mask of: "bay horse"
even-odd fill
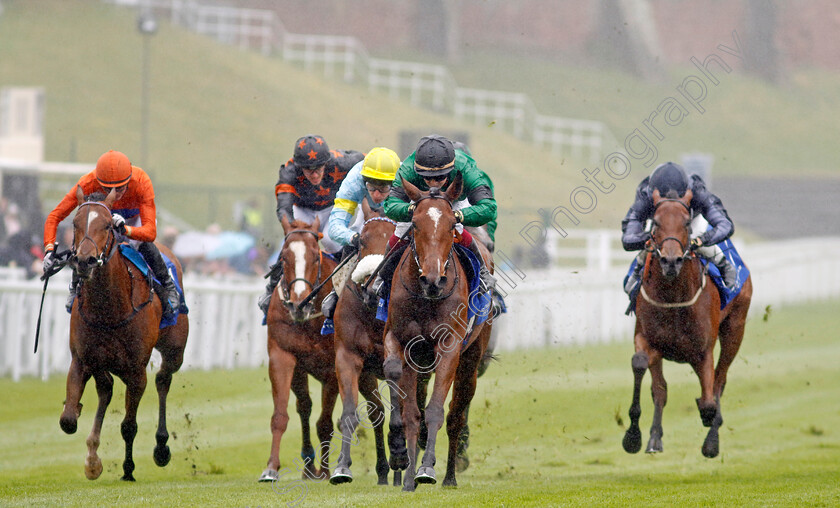
[[[641,383],[646,370],[651,371],[654,414],[646,453],[662,452],[662,413],[667,400],[667,386],[662,369],[662,359],[690,364],[700,380],[701,396],[696,401],[703,425],[710,428],[701,449],[704,457],[713,458],[719,454],[719,428],[722,423],[720,400],[726,383],[728,370],[740,347],[752,294],[751,277],[746,279],[739,294],[722,311],[720,296],[698,257],[690,249],[690,238],[692,215],[690,208],[692,193],[689,189],[681,199],[671,195],[663,198],[656,189],[653,196],[655,209],[647,265],[636,305],[635,350],[631,363],[634,376],[633,400],[629,412],[631,423],[623,438],[623,448],[629,453],[637,453],[641,448],[641,434],[638,423],[641,411],[639,401]],[[720,350],[717,368],[714,364],[714,349],[719,336]]]
[[[351,280],[347,281],[337,305],[334,317],[336,354],[335,363],[343,406],[340,424],[342,435],[341,453],[329,482],[333,484],[351,483],[353,479],[351,469],[351,445],[354,433],[361,420],[358,403],[360,390],[364,395],[370,419],[374,426],[376,450],[376,469],[379,485],[386,485],[389,466],[385,453],[383,432],[384,406],[377,389],[377,379],[384,379],[383,365],[384,357],[383,335],[384,323],[376,318],[377,310],[376,301],[372,301],[361,286],[381,260],[396,226],[395,222],[372,210],[367,201],[362,200],[362,210],[365,221],[360,234],[359,264]],[[405,441],[400,429],[395,429],[389,436],[389,443],[405,452]],[[394,486],[401,483],[401,471],[407,464],[394,464]]]
[[[153,348],[161,352],[162,362],[155,379],[159,400],[159,417],[153,458],[158,467],[166,466],[171,459],[166,422],[166,401],[173,375],[181,366],[189,329],[187,314],[179,314],[175,325],[160,329],[162,310],[161,302],[144,274],[120,252],[110,210],[117,197],[113,189],[108,195],[93,193],[86,202],[81,188],[77,187],[78,208],[73,220],[74,241],[69,264],[80,279],[78,295],[72,307],[70,327],[70,343],[71,361],[66,382],[66,397],[59,424],[64,433],[75,433],[82,407],[80,400],[88,379],[94,378],[99,401],[92,430],[86,441],[88,452],[85,462],[85,476],[94,481],[102,472],[101,461],[97,454],[103,420],[112,396],[114,374],[126,384],[126,413],[121,425],[121,433],[125,443],[125,455],[122,480],[134,481],[133,442],[137,432],[136,416],[138,405],[146,387],[147,379],[146,370]],[[157,245],[175,264],[178,280],[183,280],[180,263],[165,246]]]
[[[318,244],[320,223],[317,217],[312,225],[296,220],[290,222],[285,215],[281,222],[286,237],[278,259],[283,267],[283,275],[271,298],[266,318],[267,330],[268,370],[271,383],[274,408],[270,425],[272,437],[269,460],[258,481],[269,482],[279,480],[279,447],[289,421],[288,408],[290,391],[295,394],[297,411],[301,421],[302,440],[301,457],[303,463],[300,467],[303,479],[321,480],[329,477],[329,449],[333,428],[331,417],[338,393],[338,384],[335,371],[335,354],[333,334],[322,336],[320,332],[324,319],[322,313],[314,311],[333,287],[330,281],[324,284],[316,296],[303,305],[301,303],[317,285],[331,274],[337,264],[330,256],[324,255]],[[309,394],[308,378],[309,374],[322,384],[322,412],[315,425],[321,453],[319,470],[315,466],[315,452],[311,442],[309,421],[312,409],[312,400]]]
[[[437,483],[434,467],[436,438],[444,419],[444,403],[451,386],[453,395],[447,420],[449,447],[444,486],[457,486],[455,475],[458,440],[464,422],[465,412],[475,392],[478,365],[482,359],[490,338],[490,327],[481,322],[468,332],[467,309],[470,298],[465,270],[454,250],[455,216],[450,204],[461,194],[463,182],[459,174],[444,192],[437,188],[421,191],[409,182],[402,181],[406,194],[415,204],[411,224],[412,233],[410,247],[405,250],[396,269],[392,284],[384,339],[385,359],[383,366],[386,379],[398,385],[403,396],[399,401],[392,390],[392,407],[400,406],[391,415],[391,428],[404,427],[407,444],[408,465],[403,485],[403,491],[415,491],[417,483]],[[417,468],[419,423],[420,413],[417,397],[418,378],[435,372],[432,395],[424,413],[427,430],[426,447],[422,462]],[[492,259],[484,248],[485,263],[492,269]]]

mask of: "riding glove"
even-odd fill
[[[125,223],[125,219],[119,214],[113,214],[112,218],[114,226],[121,235],[127,236],[127,227]]]

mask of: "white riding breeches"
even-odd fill
[[[334,253],[340,251],[342,247],[336,242],[331,239],[329,235],[328,229],[329,216],[332,210],[332,206],[321,210],[313,210],[299,207],[293,206],[294,219],[312,224],[317,216],[320,221],[319,231],[324,235],[321,239],[321,244],[325,252],[330,253]]]

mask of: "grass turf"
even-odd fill
[[[835,367],[840,347],[834,336],[837,301],[779,310],[766,321],[754,318],[748,325],[744,346],[732,368],[723,402],[724,425],[721,431],[721,456],[708,461],[699,452],[705,433],[694,403],[700,387],[689,366],[666,363],[665,374],[669,384],[669,403],[664,414],[664,453],[657,455],[628,455],[620,448],[632,387],[630,343],[507,353],[481,378],[471,413],[471,467],[458,477],[458,489],[422,485],[412,495],[375,484],[372,432],[367,431],[353,450],[355,482],[339,487],[309,481],[303,488],[294,465],[300,446],[300,422],[294,414],[281,448],[281,462],[289,472],[276,485],[255,483],[269,453],[270,388],[265,369],[178,373],[170,396],[169,417],[173,461],[164,469],[154,466],[151,455],[156,421],[156,397],[151,383],[140,406],[139,431],[135,444],[136,484],[120,482],[123,447],[119,432],[124,391],[119,381],[105,421],[99,453],[106,471],[94,482],[84,479],[85,436],[89,431],[96,402],[92,384],[83,398],[85,406],[76,435],[65,436],[56,425],[64,394],[62,375],[48,380],[0,381],[0,505],[167,505],[261,506],[287,504],[302,496],[301,506],[389,506],[405,501],[417,506],[492,506],[671,505],[830,506],[840,503],[840,450],[838,392],[840,373]],[[648,375],[645,380],[641,423],[645,440],[652,413]],[[445,469],[446,440],[442,432],[436,469],[441,480]],[[320,394],[313,384],[313,399]]]

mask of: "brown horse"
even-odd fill
[[[116,193],[91,195],[86,202],[80,187],[77,191],[79,207],[74,218],[74,245],[69,263],[80,278],[79,294],[72,308],[70,328],[71,365],[68,372],[65,405],[59,421],[62,430],[69,434],[75,433],[82,406],[80,400],[86,384],[91,377],[95,379],[99,402],[92,430],[87,439],[88,455],[85,462],[85,476],[93,481],[102,473],[102,464],[97,454],[104,415],[112,396],[113,373],[126,384],[126,413],[120,428],[125,443],[124,480],[134,481],[133,443],[137,430],[136,416],[139,403],[147,383],[146,370],[153,348],[157,349],[162,357],[161,367],[155,378],[159,399],[159,420],[153,457],[157,465],[162,467],[168,464],[170,457],[166,424],[166,400],[173,374],[181,367],[189,328],[187,315],[179,314],[176,324],[159,330],[163,306],[142,272],[124,257],[117,247],[117,239],[112,222],[111,207],[116,199]],[[182,276],[180,264],[167,248],[157,245],[175,263],[179,282]]]
[[[639,401],[641,381],[647,368],[651,371],[654,414],[646,453],[662,452],[662,412],[667,400],[667,388],[662,369],[662,359],[690,364],[698,376],[701,384],[701,397],[696,400],[703,425],[710,428],[702,446],[702,455],[711,458],[719,454],[719,428],[722,423],[720,401],[726,381],[727,372],[741,345],[752,292],[751,278],[747,278],[738,296],[721,311],[720,296],[698,258],[690,250],[691,202],[692,194],[690,189],[682,198],[663,198],[655,190],[651,253],[636,306],[635,351],[631,361],[634,374],[633,400],[629,413],[631,422],[623,441],[623,448],[631,454],[641,449],[641,434],[638,424],[641,411]],[[714,366],[714,350],[718,336],[721,345],[717,367]]]
[[[301,467],[303,479],[321,480],[329,476],[329,449],[333,426],[331,418],[338,393],[338,385],[335,370],[335,355],[333,334],[322,336],[320,332],[324,319],[322,314],[314,311],[332,288],[331,281],[324,284],[316,297],[301,305],[310,292],[336,268],[336,262],[322,253],[318,245],[320,221],[316,219],[312,225],[297,221],[291,222],[284,216],[281,222],[285,233],[285,240],[279,256],[283,267],[283,276],[270,301],[267,317],[269,369],[274,407],[271,423],[272,440],[269,460],[258,481],[276,481],[279,477],[279,446],[289,420],[288,409],[290,390],[294,393],[297,400],[296,408],[301,420],[302,432]],[[316,427],[321,453],[319,470],[315,468],[315,451],[312,447],[309,422],[312,406],[308,385],[308,374],[322,383],[322,409]]]
[[[458,437],[464,422],[465,411],[475,393],[477,369],[489,342],[490,328],[482,323],[468,330],[467,309],[469,296],[465,270],[453,248],[456,219],[450,204],[461,194],[463,181],[459,174],[444,193],[435,187],[424,193],[409,182],[402,182],[407,195],[416,205],[412,218],[411,247],[405,250],[394,275],[385,330],[385,358],[384,369],[387,380],[399,384],[403,398],[397,401],[392,390],[393,406],[399,405],[401,412],[392,411],[391,428],[404,426],[407,443],[408,465],[402,490],[414,491],[417,483],[437,483],[434,469],[436,437],[444,421],[444,403],[450,388],[454,386],[447,423],[449,449],[444,486],[456,486],[455,466]],[[433,390],[425,414],[427,441],[422,463],[415,474],[420,414],[417,397],[418,377],[435,372]],[[492,268],[492,261],[485,249],[485,260]]]
[[[340,426],[342,433],[341,453],[329,482],[336,484],[352,482],[351,463],[351,445],[354,433],[362,417],[358,412],[358,395],[360,390],[365,396],[370,419],[374,426],[376,447],[378,484],[386,486],[389,466],[385,453],[382,425],[384,421],[383,401],[377,397],[376,380],[385,378],[382,366],[384,359],[383,337],[384,323],[376,319],[376,302],[370,301],[361,286],[381,259],[387,248],[387,244],[397,224],[372,210],[365,199],[362,206],[365,222],[360,233],[359,265],[352,279],[347,281],[337,305],[335,316],[336,368],[343,406]],[[389,435],[389,442],[404,450],[405,444],[401,433]],[[406,465],[395,464],[394,485],[400,485],[401,471]]]

